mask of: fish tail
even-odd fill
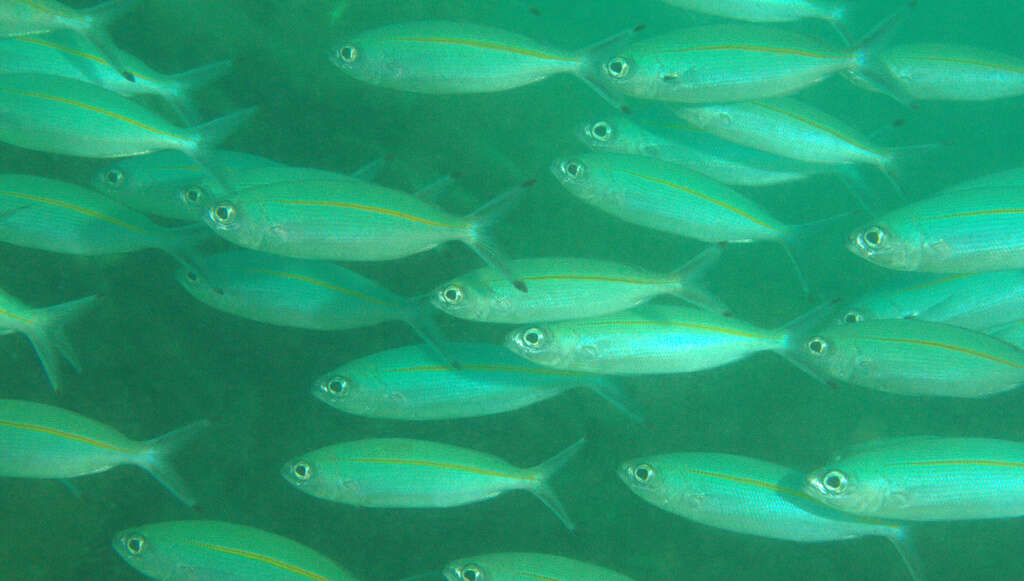
[[[634,422],[642,424],[647,421],[637,402],[632,399],[622,388],[618,383],[611,379],[602,376],[586,386],[592,391],[618,410],[626,415]]]
[[[708,310],[724,314],[730,312],[729,308],[707,288],[705,279],[708,272],[719,260],[723,251],[724,244],[717,244],[705,249],[681,267],[672,273],[678,285],[673,294],[682,299]]]
[[[844,184],[863,211],[868,215],[873,216],[878,216],[868,203],[868,196],[874,191],[868,185],[864,178],[859,167],[854,164],[843,164],[835,166],[836,175]]]
[[[170,456],[179,450],[210,425],[209,420],[201,420],[145,442],[145,450],[138,464],[151,473],[153,477],[173,495],[186,505],[190,507],[195,507],[197,503],[183,480],[170,464]]]
[[[62,355],[76,371],[80,371],[81,365],[64,330],[64,326],[94,307],[97,297],[94,295],[34,311],[39,323],[25,331],[39,358],[46,374],[55,392],[60,392],[62,388],[59,356]]]
[[[209,84],[225,76],[230,70],[233,64],[231,60],[220,60],[175,74],[171,76],[172,81],[176,88],[183,94],[196,90]]]
[[[582,438],[575,443],[553,457],[534,468],[530,471],[539,476],[537,485],[529,491],[535,495],[555,514],[570,531],[575,530],[575,525],[565,509],[549,485],[549,479],[574,457],[585,444],[585,438]]]
[[[471,236],[467,243],[488,265],[494,268],[512,283],[520,292],[528,292],[525,282],[518,278],[512,270],[509,260],[500,247],[489,235],[487,231],[506,214],[521,197],[525,191],[533,185],[536,180],[530,180],[507,191],[491,200],[478,209],[469,216]]]
[[[412,195],[418,199],[432,203],[436,203],[440,196],[454,187],[455,179],[452,175],[448,174],[440,177],[415,191]]]
[[[90,25],[81,31],[100,51],[104,59],[128,81],[135,82],[135,74],[126,67],[121,56],[121,51],[116,46],[106,28],[119,18],[123,16],[135,7],[139,0],[111,0],[82,11]]]
[[[195,250],[198,245],[212,238],[212,231],[203,224],[190,224],[188,225],[165,229],[157,247],[165,252],[186,268],[193,269],[200,275],[205,275],[201,262],[196,256]]]
[[[624,42],[644,29],[646,25],[641,24],[630,29],[621,31],[591,44],[576,52],[575,58],[580,63],[574,73],[599,96],[613,107],[629,114],[630,110],[618,95],[611,93],[601,82],[602,58],[610,47]]]
[[[917,4],[917,0],[910,0],[877,24],[860,39],[853,48],[853,59],[848,74],[854,77],[857,81],[906,105],[910,105],[911,99],[900,91],[886,72],[883,65],[879,62],[878,54],[891,43],[896,33],[907,20],[912,10]]]
[[[453,358],[446,347],[447,343],[436,322],[432,315],[434,310],[429,308],[420,301],[411,300],[406,310],[404,319],[427,345],[431,349],[446,363],[457,369],[461,368],[460,364]]]
[[[923,562],[917,549],[916,544],[908,528],[902,526],[897,533],[888,537],[894,547],[899,555],[901,560],[906,567],[909,575],[913,581],[923,581],[926,579]]]
[[[260,108],[254,106],[238,110],[207,122],[193,128],[199,150],[209,150],[217,146],[238,130],[242,126],[253,118]]]
[[[350,177],[365,181],[375,181],[389,158],[385,156],[381,156],[365,164],[350,174]]]
[[[780,327],[777,331],[784,336],[784,340],[774,351],[802,371],[827,386],[834,386],[832,379],[804,363],[800,355],[801,351],[805,348],[805,341],[809,340],[815,332],[826,325],[829,319],[833,314],[835,306],[841,301],[837,300],[820,303]]]
[[[788,226],[788,235],[780,241],[795,271],[803,292],[806,296],[811,297],[811,291],[800,265],[801,261],[797,259],[797,254],[802,254],[813,240],[831,231],[838,222],[849,217],[850,213],[846,212],[834,216],[806,223]]]

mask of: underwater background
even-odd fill
[[[37,307],[99,293],[101,305],[70,328],[84,371],[66,377],[66,393],[54,397],[28,340],[14,335],[2,338],[2,397],[52,403],[107,423],[134,439],[148,439],[205,416],[215,425],[174,460],[201,503],[199,512],[189,511],[137,468],[127,467],[75,480],[80,499],[56,480],[0,480],[0,580],[142,580],[109,546],[116,530],[163,520],[207,518],[254,526],[294,539],[341,563],[361,579],[396,579],[439,570],[454,557],[505,551],[548,552],[600,564],[637,579],[907,579],[907,572],[887,540],[878,537],[808,545],[741,535],[700,525],[648,505],[623,486],[614,471],[628,457],[680,451],[726,452],[759,458],[805,471],[849,444],[875,438],[930,434],[1024,441],[1024,391],[983,399],[908,398],[849,386],[827,388],[771,353],[701,373],[620,378],[647,415],[644,425],[631,422],[590,392],[579,390],[512,413],[450,421],[400,422],[343,415],[309,396],[312,379],[346,361],[420,339],[400,322],[349,331],[322,332],[272,327],[221,313],[194,300],[173,280],[177,264],[153,251],[110,257],[75,257],[0,245],[0,287]],[[512,185],[534,177],[538,182],[495,231],[511,257],[558,255],[602,258],[665,272],[678,267],[704,247],[703,243],[630,225],[589,207],[564,191],[547,170],[552,158],[585,149],[575,134],[582,123],[609,111],[608,105],[577,79],[563,75],[511,91],[476,95],[421,95],[376,88],[347,77],[326,60],[331,41],[388,23],[432,19],[478,22],[511,30],[562,48],[577,48],[641,23],[649,35],[717,20],[651,1],[454,1],[146,0],[111,31],[118,45],[163,72],[176,72],[224,58],[235,61],[230,75],[195,95],[205,119],[254,104],[261,113],[223,146],[289,164],[347,172],[384,155],[388,160],[378,182],[410,192],[450,173],[459,185],[440,202],[455,213],[465,213]],[[381,436],[427,439],[485,451],[519,466],[534,466],[585,435],[589,444],[552,482],[579,529],[568,533],[542,504],[523,491],[453,509],[370,509],[330,503],[297,493],[277,473],[286,458],[336,442]],[[942,144],[938,149],[909,153],[898,169],[911,201],[961,180],[1021,165],[1024,115],[1021,98],[983,102],[926,102],[909,109],[880,94],[864,92],[837,75],[799,95],[890,145]],[[849,211],[852,216],[800,257],[816,299],[853,298],[884,281],[890,274],[843,249],[846,233],[865,218],[841,182],[828,175],[795,184],[746,192],[784,222],[809,222]],[[1024,520],[1005,519],[915,525],[916,542],[931,579],[1024,579]],[[769,328],[780,325],[812,307],[778,244],[731,245],[710,275],[710,287],[743,319]],[[896,40],[970,44],[1020,56],[1024,4],[998,0],[921,0]],[[399,261],[355,264],[352,268],[400,294],[419,295],[481,263],[466,247],[451,245]],[[0,172],[39,174],[85,185],[104,163],[1,146]],[[472,323],[436,314],[449,339],[500,342],[510,327]],[[892,10],[893,2],[873,0],[851,3],[850,31],[860,35]],[[890,208],[899,205],[885,179],[868,171],[871,184]],[[833,40],[829,25],[806,21],[783,26]]]

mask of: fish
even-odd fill
[[[519,290],[525,292],[527,286],[510,271],[508,261],[486,231],[533,182],[528,182],[493,199],[469,216],[455,216],[432,204],[400,191],[353,178],[343,179],[338,173],[331,176],[279,181],[273,180],[266,185],[249,187],[211,205],[205,214],[204,221],[218,236],[245,248],[297,258],[350,261],[376,261],[396,259],[432,249],[448,241],[464,242],[485,261],[508,277]]]
[[[157,225],[141,214],[86,188],[62,181],[30,175],[0,174],[0,241],[19,246],[66,254],[94,256],[137,251],[153,248],[164,251],[183,264],[190,264],[190,247],[210,237],[207,230],[193,226],[170,228]]]
[[[131,440],[110,426],[68,410],[34,402],[7,399],[0,401],[0,477],[56,479],[65,479],[102,472],[118,466],[128,464],[135,465],[147,471],[185,506],[194,507],[197,503],[183,481],[169,464],[168,457],[184,446],[210,424],[207,420],[201,420],[154,439],[146,441]]]
[[[494,553],[458,559],[448,563],[443,570],[444,581],[523,581],[527,580],[616,581],[634,581],[629,577],[597,565],[560,556],[536,553]]]
[[[861,518],[821,505],[803,491],[804,472],[745,456],[718,453],[688,452],[657,455],[631,459],[619,465],[618,476],[630,490],[645,501],[661,509],[705,525],[737,533],[796,542],[827,542],[874,536],[883,537],[891,541],[914,579],[923,579],[920,561],[912,544],[907,527],[899,523],[871,518]]]
[[[737,103],[708,104],[672,108],[679,117],[698,128],[735,143],[784,157],[815,164],[865,164],[877,167],[888,176],[893,176],[897,158],[895,150],[872,143],[868,137],[846,123],[819,109],[796,99],[784,97],[768,100]]]
[[[878,52],[871,60],[871,69],[876,72],[868,78],[854,71],[847,71],[846,76],[860,87],[889,95],[904,103],[919,101],[986,101],[1016,97],[1024,93],[1024,60],[1007,54],[985,48],[954,44],[928,43],[913,43],[892,46]]]
[[[1017,168],[967,181],[941,191],[932,197],[906,205],[854,230],[848,237],[847,247],[853,254],[884,268],[903,271],[962,274],[1024,268],[1024,208],[1019,193],[1024,184],[1024,168]]]
[[[870,442],[853,447],[825,466],[807,473],[804,489],[809,496],[826,506],[865,517],[911,521],[953,521],[1024,516],[1024,489],[1021,485],[1024,453],[1024,443],[994,439],[918,436]]]
[[[120,59],[120,52],[114,44],[106,29],[115,21],[133,9],[139,0],[111,0],[97,4],[87,9],[74,9],[54,0],[7,0],[0,4],[0,38],[17,37],[40,34],[60,30],[68,30],[84,36],[97,46],[105,59],[129,82],[135,82],[135,75]]]
[[[159,97],[176,107],[192,107],[190,93],[226,75],[231,67],[231,61],[218,61],[183,72],[169,75],[158,72],[130,54],[121,52],[119,61],[126,64],[136,77],[134,81],[127,80],[103,55],[102,51],[86,37],[67,30],[57,30],[41,35],[0,38],[0,73],[37,73],[67,77],[95,84],[126,97],[149,95]]]
[[[366,417],[418,421],[466,418],[510,412],[557,396],[578,386],[589,389],[638,422],[643,418],[614,382],[601,375],[553,370],[524,361],[501,346],[479,343],[447,343],[443,350],[459,363],[458,369],[438,359],[437,352],[422,345],[413,345],[380,351],[348,362],[322,375],[312,383],[312,395],[322,402],[340,411]]]
[[[544,325],[518,328],[507,334],[505,345],[514,353],[537,364],[558,369],[614,375],[632,375],[695,372],[731,363],[764,351],[782,352],[789,348],[791,336],[804,326],[802,317],[778,329],[764,329],[731,317],[689,307],[648,304],[631,310],[597,318],[557,322]]]
[[[331,48],[329,58],[332,63],[352,78],[376,86],[423,94],[459,94],[503,91],[538,82],[556,74],[574,74],[605,98],[609,99],[591,77],[592,66],[590,55],[630,33],[618,34],[581,50],[572,52],[550,47],[520,34],[474,23],[435,20],[392,24],[365,31],[337,43]]]
[[[701,173],[716,181],[732,186],[762,187],[797,182],[828,171],[827,167],[795,160],[739,145],[702,131],[695,131],[672,119],[636,111],[631,115],[617,114],[605,115],[582,125],[577,135],[593,151],[652,157]]]
[[[208,175],[208,170],[178,150],[163,150],[148,154],[117,159],[110,164],[102,167],[93,174],[92,186],[102,194],[136,210],[149,214],[192,222],[200,221],[211,200],[211,191],[203,185],[215,181],[216,177]],[[227,150],[211,150],[208,155],[211,163],[221,171],[230,185],[234,183],[233,176],[248,170],[272,166],[282,166],[278,162],[259,156]]]
[[[819,233],[842,215],[814,223],[804,224],[786,224],[776,219],[754,202],[735,190],[694,171],[653,158],[600,153],[588,153],[556,159],[550,167],[555,177],[572,195],[626,222],[706,242],[718,243],[723,242],[741,243],[759,241],[771,241],[781,244],[794,265],[805,293],[810,293],[792,253],[804,242]]]
[[[831,45],[815,38],[773,27],[755,24],[728,24],[691,27],[632,42],[599,64],[600,70],[596,75],[603,87],[614,95],[666,102],[697,103],[716,103],[757,100],[790,94],[815,84],[848,69],[863,70],[865,63],[892,38],[893,32],[907,17],[912,1],[884,20],[853,47]]]
[[[822,20],[834,25],[841,23],[847,15],[847,6],[833,2],[832,4],[809,0],[661,0],[667,4],[696,12],[749,22],[791,22],[803,19],[815,19]]]
[[[397,438],[385,438],[345,442],[317,450],[288,461],[281,470],[282,477],[300,491],[320,499],[366,507],[395,508],[432,508],[458,506],[482,501],[512,490],[526,490],[538,497],[571,531],[575,525],[548,484],[550,477],[576,455],[585,443],[582,439],[545,462],[533,468],[518,468],[495,456],[472,450],[435,442]]]
[[[193,158],[202,158],[204,151],[225,140],[257,112],[255,107],[240,110],[195,127],[183,128],[171,123],[161,116],[128,98],[88,82],[58,76],[34,73],[0,74],[0,141],[30,150],[89,158],[113,158],[137,155],[168,149],[179,150]]]
[[[984,397],[1013,389],[1024,383],[1024,351],[997,338],[975,331],[941,323],[910,319],[864,321],[856,324],[833,325],[793,341],[794,348],[787,352],[787,357],[805,371],[827,383],[837,380],[876,390],[906,395],[970,398]]]
[[[10,294],[0,291],[0,335],[18,332],[26,334],[42,364],[45,373],[55,393],[62,392],[62,383],[60,369],[60,356],[64,357],[76,371],[80,370],[79,361],[64,331],[65,326],[86,313],[96,305],[96,295],[90,296],[44,308],[32,308]]]
[[[701,284],[704,274],[718,261],[722,248],[712,245],[676,271],[668,274],[653,274],[640,269],[612,262],[585,258],[551,257],[513,260],[510,267],[531,288],[529,293],[520,293],[495,269],[486,267],[464,274],[437,287],[431,297],[431,305],[454,317],[480,322],[519,324],[594,317],[629,309],[661,295],[674,295],[700,307],[725,313],[729,309]]]
[[[949,324],[984,332],[1024,319],[1024,270],[1008,270],[958,275],[912,275],[900,277],[881,287],[869,292],[839,309],[839,322],[856,323],[866,320],[910,318]]]
[[[293,259],[249,250],[236,249],[196,259],[200,268],[182,267],[176,277],[180,285],[196,299],[211,307],[243,318],[279,326],[328,331],[351,329],[397,320],[407,324],[438,352],[442,353],[440,334],[430,316],[428,307],[418,301],[397,295],[373,281],[339,265],[328,262]]]
[[[164,580],[172,579],[187,572],[189,581],[240,581],[244,579],[258,579],[268,581],[291,581],[302,579],[321,581],[356,581],[356,577],[323,555],[295,541],[260,529],[227,522],[206,520],[187,520],[154,523],[125,529],[117,533],[112,542],[113,548],[124,561],[140,573],[153,579]]]

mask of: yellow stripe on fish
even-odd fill
[[[455,229],[469,229],[468,225],[454,225],[438,222],[388,208],[345,202],[305,200],[269,200],[272,202],[289,205],[323,206],[353,209],[395,217],[432,226]]]
[[[772,106],[763,102],[757,102],[753,104],[768,110],[791,118],[827,133],[839,139],[839,140],[876,155],[885,157],[885,153],[880,152],[873,148],[850,138],[829,127],[823,125],[805,117],[788,110]]]
[[[830,59],[849,58],[848,55],[841,55],[821,53],[800,49],[737,44],[723,44],[721,45],[716,45],[689,47],[667,50],[663,52],[674,52],[719,51],[736,50],[748,52],[769,53]]]
[[[967,354],[1016,368],[1024,368],[1024,365],[999,357],[964,347],[956,345],[924,340],[898,338],[884,337],[875,337],[865,336],[863,340],[870,340],[882,342],[897,343],[903,343],[931,347]]]
[[[0,190],[0,195],[8,195],[14,197],[56,206],[67,209],[120,226],[135,232],[148,235],[153,233],[148,231],[142,230],[130,224],[118,219],[84,207],[61,201],[34,195],[5,190]]]
[[[417,366],[384,370],[386,372],[396,373],[430,371],[444,372],[459,371],[497,371],[513,373],[530,373],[534,374],[576,377],[591,377],[591,374],[550,368],[534,367],[525,367],[489,364],[468,364],[462,363],[458,369],[450,366],[434,365]]]
[[[980,210],[970,211],[944,215],[922,218],[923,221],[950,219],[969,217],[996,215],[1005,214],[1005,215],[1024,214],[1024,208],[999,208],[1001,209]]]
[[[979,466],[1024,469],[1024,462],[1016,462],[996,460],[970,459],[958,459],[956,460],[945,460],[919,461],[889,464],[889,466]]]
[[[618,170],[627,174],[673,188],[687,193],[723,208],[758,225],[773,231],[778,231],[778,229],[731,205],[722,201],[682,185],[658,178],[627,170]]]
[[[381,464],[404,465],[436,468],[463,472],[485,476],[490,476],[515,480],[526,480],[540,483],[540,479],[532,476],[517,474],[509,474],[470,466],[427,460],[402,459],[398,458],[353,458],[342,460],[349,462],[373,464]]]
[[[909,60],[941,62],[967,65],[985,67],[1011,72],[1024,74],[1024,69],[1019,67],[1015,67],[957,57],[929,56],[903,56]]]
[[[46,434],[91,445],[102,449],[131,454],[133,451],[117,447],[111,444],[76,434],[45,426],[2,420],[0,420],[0,426]]]
[[[316,573],[269,556],[231,547],[227,547],[193,541],[184,541],[187,543],[202,548],[265,563],[279,569],[316,581],[332,581],[332,580]]]
[[[10,92],[29,97],[33,97],[57,102],[94,112],[135,126],[146,131],[159,135],[173,139],[185,139],[178,135],[175,135],[117,113],[92,105],[53,95],[26,91],[21,91],[10,89],[2,89]]]
[[[33,323],[33,319],[29,318],[7,311],[0,309],[0,314],[4,315],[9,317],[29,324]]]
[[[433,37],[400,37],[385,40],[405,42],[419,42],[458,45],[498,51],[549,60],[575,62],[580,63],[580,59],[551,54],[489,41],[455,38]]]
[[[688,323],[673,321],[659,321],[655,320],[633,321],[609,320],[607,321],[596,321],[585,323],[590,326],[607,325],[634,325],[641,326],[654,325],[679,327],[717,332],[729,335],[758,339],[770,339],[774,337],[767,335],[761,335],[729,328],[695,323]]]
[[[250,269],[249,272],[274,276],[305,282],[340,293],[355,297],[368,302],[383,306],[388,306],[385,302],[373,297],[342,287],[310,277],[298,274],[285,272],[262,269]]]

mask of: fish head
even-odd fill
[[[132,567],[141,573],[152,578],[165,578],[173,572],[178,565],[170,552],[161,551],[160,541],[149,534],[142,528],[122,530],[115,535],[112,542],[113,548],[122,559]]]
[[[466,281],[457,279],[440,286],[431,295],[430,302],[436,308],[450,315],[460,318],[471,320],[483,320],[492,309],[492,306],[499,306],[503,304],[502,297],[479,286],[470,284]]]
[[[804,491],[813,499],[826,505],[852,514],[870,515],[881,506],[884,495],[884,491],[880,488],[858,478],[857,473],[846,467],[834,466],[819,469],[807,475],[804,487]]]
[[[618,51],[612,54],[600,62],[600,73],[599,78],[612,87],[625,87],[636,82],[638,69],[638,63],[636,57],[628,47],[623,50]]]
[[[493,578],[486,567],[480,564],[475,559],[463,559],[448,563],[445,567],[442,573],[446,581],[489,581],[496,578]]]
[[[870,262],[889,269],[906,271],[915,270],[921,262],[922,248],[920,233],[912,228],[900,228],[883,220],[859,228],[850,234],[846,247],[856,255]]]
[[[406,74],[398,55],[392,54],[387,41],[368,38],[358,37],[342,40],[330,48],[328,57],[330,62],[350,76],[358,80],[374,85],[387,86],[401,79]]]
[[[219,308],[223,303],[233,301],[234,297],[230,296],[223,286],[211,279],[210,269],[206,267],[202,270],[192,265],[180,267],[176,273],[176,280],[188,293],[201,302]]]
[[[622,151],[621,120],[619,116],[608,116],[600,118],[593,119],[580,125],[577,131],[577,137],[589,148],[600,151]]]
[[[858,354],[854,342],[844,341],[839,331],[844,327],[832,326],[811,334],[797,337],[789,345],[787,352],[800,367],[814,377],[829,385],[835,379],[848,380],[853,373],[857,371]]]
[[[639,497],[656,506],[663,506],[675,503],[679,497],[686,494],[686,487],[680,482],[673,484],[672,473],[661,463],[657,457],[631,459],[621,464],[618,471],[619,478]]]
[[[573,345],[575,341],[572,332],[567,329],[535,326],[521,328],[513,331],[507,336],[505,344],[511,351],[528,360],[546,367],[560,368],[567,363],[571,363],[574,355]]]
[[[175,197],[183,212],[197,221],[203,219],[205,210],[210,206],[213,199],[213,192],[207,183],[198,182],[185,184],[177,190]]]
[[[336,409],[358,415],[366,415],[370,413],[377,407],[372,395],[373,390],[364,389],[359,377],[351,373],[347,373],[348,369],[338,369],[321,377],[313,383],[311,390],[313,397]]]
[[[203,213],[202,219],[217,235],[233,243],[246,248],[255,249],[261,249],[269,229],[262,213],[254,201],[246,200],[239,197],[234,199],[222,199],[208,206]]]
[[[340,479],[337,474],[331,474],[323,468],[324,462],[321,462],[315,452],[291,460],[285,463],[280,472],[283,478],[296,488],[305,493],[318,498],[339,502],[352,502],[345,494],[351,487]]]
[[[144,171],[135,170],[122,163],[115,163],[99,169],[93,176],[92,183],[95,189],[108,196],[121,200],[127,194],[138,194],[144,192],[153,185],[153,178]]]
[[[573,195],[585,201],[596,201],[603,197],[600,189],[595,187],[593,182],[590,161],[586,156],[570,156],[557,159],[551,164],[550,169],[555,178]]]

